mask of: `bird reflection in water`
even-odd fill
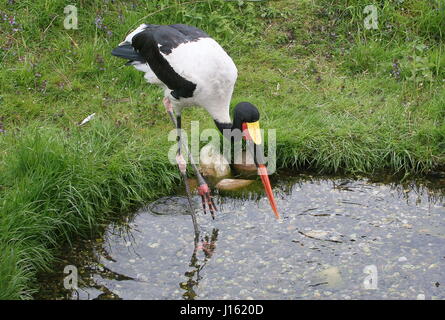
[[[214,228],[210,238],[208,234],[199,242],[195,237],[194,248],[193,253],[190,262],[189,267],[192,267],[192,270],[185,272],[185,276],[187,277],[187,281],[179,283],[181,289],[185,290],[185,293],[182,295],[185,300],[193,300],[197,295],[196,291],[195,293],[196,286],[197,288],[202,277],[200,273],[207,263],[212,256],[216,247],[216,243],[218,236],[218,229]],[[198,254],[201,250],[204,254],[204,256],[201,261],[201,259]]]

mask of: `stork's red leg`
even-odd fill
[[[199,228],[197,222],[194,208],[192,203],[190,189],[187,178],[186,171],[187,164],[182,154],[182,150],[181,131],[180,125],[181,125],[180,117],[179,115],[177,121],[175,121],[173,113],[173,109],[170,101],[168,98],[164,98],[163,102],[170,117],[172,121],[176,127],[178,131],[178,151],[176,156],[176,160],[180,172],[184,182],[188,200],[189,206],[191,212],[192,220],[195,232],[195,239],[198,239],[199,235]]]
[[[198,187],[198,194],[201,196],[203,209],[203,210],[206,215],[207,210],[206,208],[207,206],[214,220],[214,214],[217,210],[210,192],[208,185],[200,173],[198,168],[193,160],[191,153],[189,155],[190,163],[198,179],[199,186]],[[166,96],[163,101],[167,111],[172,121],[178,130],[178,154],[182,154],[182,148],[184,147],[188,153],[187,147],[182,145],[181,136],[181,117],[179,116],[175,119],[173,112],[173,108],[171,102]]]

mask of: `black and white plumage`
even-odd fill
[[[128,64],[133,65],[136,69],[145,73],[145,79],[150,83],[160,85],[164,90],[164,95],[169,98],[177,114],[181,114],[182,108],[195,105],[205,108],[216,122],[227,124],[231,123],[229,108],[233,90],[237,77],[237,69],[233,61],[221,46],[207,34],[198,28],[181,24],[171,25],[158,25],[142,24],[127,36],[124,42],[112,51],[113,55],[128,59]]]
[[[145,73],[144,78],[150,83],[160,85],[164,90],[164,104],[177,128],[181,129],[181,112],[184,107],[195,106],[200,106],[208,111],[220,131],[227,137],[233,137],[233,132],[247,132],[244,138],[254,141],[253,156],[273,210],[277,218],[279,217],[263,158],[262,151],[261,137],[259,131],[259,112],[255,106],[247,102],[240,102],[234,109],[234,117],[232,123],[229,112],[231,99],[237,77],[237,69],[232,59],[220,45],[205,32],[195,27],[181,24],[165,25],[142,24],[128,35],[111,53],[116,56],[127,59],[127,64]],[[199,183],[198,191],[202,197],[204,210],[207,203],[212,214],[215,207],[211,198],[209,188],[195,167]],[[182,175],[186,178],[184,161],[181,151],[182,145],[181,136],[178,129],[178,155],[177,160]],[[240,139],[241,135],[236,133],[236,139]],[[176,115],[176,122],[173,115],[172,108]]]

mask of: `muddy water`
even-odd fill
[[[125,220],[108,226],[103,238],[84,242],[67,252],[54,272],[43,276],[41,280],[44,285],[37,298],[50,299],[303,299],[445,299],[445,202],[443,198],[443,187],[430,189],[421,184],[409,186],[339,178],[316,178],[304,175],[296,177],[284,177],[272,182],[282,218],[280,222],[276,221],[265,196],[255,183],[242,193],[227,193],[214,196],[220,210],[215,221],[200,212],[198,217],[202,237],[195,254],[191,217],[186,215],[187,203],[185,196],[165,197],[150,204]],[[78,290],[68,290],[63,287],[64,265],[76,265],[79,275]],[[200,206],[199,199],[195,197],[196,207]]]

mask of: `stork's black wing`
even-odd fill
[[[192,96],[197,85],[184,78],[175,71],[165,57],[161,53],[168,55],[181,44],[199,40],[205,37],[210,37],[205,33],[197,28],[185,25],[178,24],[169,26],[149,25],[142,31],[133,37],[132,41],[132,45],[136,52],[145,59],[154,73],[168,88],[172,90],[172,96],[178,99],[182,97],[187,98]],[[180,60],[178,64],[188,62],[185,60]]]
[[[177,24],[173,25],[147,25],[146,29],[142,32],[147,32],[151,34],[155,42],[159,45],[159,49],[162,53],[167,55],[171,53],[173,49],[177,47],[181,44],[189,42],[196,41],[200,39],[210,37],[205,32],[195,27],[182,24]]]
[[[147,24],[142,31],[141,31],[132,38],[132,43],[126,43],[119,46],[112,51],[112,54],[119,57],[128,59],[131,65],[133,62],[148,63],[151,69],[161,82],[162,81],[172,91],[171,95],[177,99],[192,97],[197,85],[181,76],[174,70],[167,59],[163,55],[167,56],[173,52],[175,48],[182,44],[192,42],[204,38],[209,38],[209,35],[203,31],[195,27],[182,24],[168,25],[159,25]],[[174,61],[174,65],[187,64],[186,60],[176,56],[175,59],[182,59],[178,61]]]

